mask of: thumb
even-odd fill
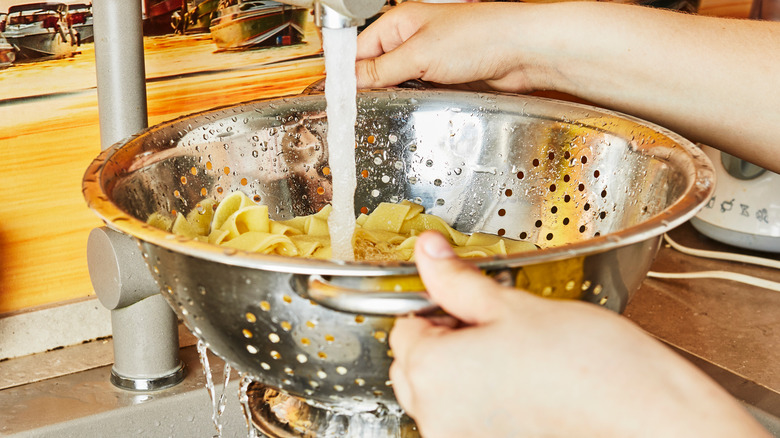
[[[465,323],[473,325],[494,321],[504,314],[506,308],[503,303],[501,291],[503,287],[491,279],[480,273],[478,269],[458,258],[447,240],[437,232],[425,232],[419,236],[415,246],[415,260],[421,277],[431,298],[447,312]]]

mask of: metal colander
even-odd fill
[[[179,237],[144,224],[154,211],[172,215],[203,208],[202,199],[221,199],[238,189],[268,207],[274,220],[315,213],[330,201],[331,180],[327,166],[325,96],[313,94],[252,102],[186,117],[153,127],[106,150],[90,165],[83,182],[86,201],[110,226],[136,237],[165,298],[191,330],[230,364],[267,385],[320,405],[370,410],[378,404],[397,407],[387,372],[393,356],[386,343],[395,315],[430,307],[424,293],[392,291],[417,272],[413,264],[396,262],[335,262],[246,253]],[[479,231],[532,241],[544,249],[516,255],[473,260],[490,276],[544,296],[586,300],[620,312],[645,277],[664,232],[690,219],[711,195],[714,173],[707,158],[691,143],[670,132],[637,119],[594,108],[532,97],[442,90],[391,90],[367,90],[358,94],[356,212],[369,212],[383,201],[412,200],[464,233]]]

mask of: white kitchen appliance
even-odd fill
[[[702,150],[709,156],[715,167],[717,179],[715,193],[698,215],[691,220],[691,224],[701,233],[713,239],[732,245],[753,250],[780,253],[780,175],[767,170],[702,144]]]

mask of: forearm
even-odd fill
[[[780,168],[780,143],[775,132],[780,126],[780,26],[776,23],[712,18],[617,4],[579,2],[541,6],[529,12],[530,29],[526,30],[523,53],[539,53],[542,75],[536,77],[537,87],[562,91],[604,106],[652,121],[669,128],[695,141],[706,143],[778,172]],[[551,31],[549,23],[557,23],[555,31]],[[533,26],[545,26],[536,32]],[[536,35],[529,39],[529,31]]]

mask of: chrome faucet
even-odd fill
[[[385,0],[278,0],[284,3],[300,7],[313,9],[315,14],[315,24],[319,27],[337,29],[364,25],[366,19],[371,17],[377,14],[385,3]]]

